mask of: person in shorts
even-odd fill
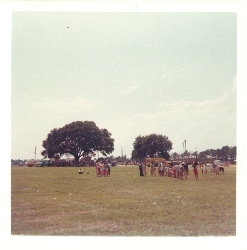
[[[179,165],[179,179],[183,180],[184,166],[181,162]]]
[[[192,166],[195,177],[196,180],[198,180],[198,166],[196,161]]]

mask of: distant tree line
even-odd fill
[[[172,143],[167,136],[159,134],[152,134],[143,136],[139,135],[133,143],[133,148],[131,158],[127,158],[126,155],[116,156],[110,155],[114,149],[114,140],[111,136],[111,133],[106,129],[101,129],[92,121],[76,121],[59,128],[52,129],[45,140],[44,140],[42,145],[44,149],[41,153],[44,158],[55,159],[55,161],[59,161],[62,156],[73,156],[76,164],[84,157],[88,157],[92,158],[96,161],[96,156],[99,152],[103,155],[102,159],[105,160],[118,162],[122,162],[122,163],[131,161],[134,162],[141,161],[147,157],[165,158],[167,160],[175,160],[187,158],[189,157],[204,160],[214,158],[226,161],[227,160],[233,162],[236,158],[236,147],[231,147],[225,146],[220,149],[208,149],[201,152],[190,152],[186,150],[185,152],[181,153],[174,152],[170,154],[172,147]],[[17,160],[11,160],[11,165],[18,165],[26,162],[19,159]]]
[[[230,163],[234,163],[234,160],[236,160],[237,154],[236,156],[237,148],[236,146],[228,147],[230,146],[224,146],[220,149],[221,148],[214,149],[210,149],[204,150],[200,152],[194,151],[189,151],[187,150],[183,153],[172,152],[171,155],[171,160],[175,160],[174,161],[178,160],[182,160],[188,158],[193,158],[198,160],[199,161],[207,162],[211,160],[211,159],[215,159],[223,161],[229,161]]]

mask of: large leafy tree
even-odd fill
[[[167,136],[154,134],[149,134],[151,135],[143,136],[138,136],[135,140],[133,144],[134,148],[132,152],[132,158],[137,158],[142,159],[148,156],[151,157],[162,157],[168,160],[170,157],[169,152],[172,148],[172,143],[168,138]]]
[[[66,125],[63,127],[58,129],[56,128],[50,131],[47,137],[43,142],[44,151],[42,151],[42,155],[50,158],[55,157],[60,157],[63,155],[69,154],[74,156],[76,162],[78,163],[81,157],[90,156],[95,156],[95,152],[97,151],[101,152],[104,156],[111,153],[114,149],[114,140],[111,136],[111,133],[106,129],[99,129],[94,122],[90,121],[77,121]]]

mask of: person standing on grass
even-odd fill
[[[98,174],[98,163],[96,161],[95,167],[96,173],[96,177]]]
[[[146,176],[146,165],[144,161],[142,165],[142,170],[143,176]]]
[[[104,176],[104,162],[100,162],[100,172],[101,176]]]
[[[161,162],[161,175],[164,176],[165,168],[165,163],[163,162]]]
[[[183,180],[184,166],[184,164],[180,163],[179,168],[180,166],[179,171],[179,179]]]
[[[198,169],[197,162],[195,162],[192,166],[195,177],[196,180],[198,180]]]
[[[188,163],[185,163],[184,166],[184,175],[186,180],[187,180],[188,174],[188,169],[189,171],[188,167]]]
[[[170,172],[170,166],[172,165],[168,165],[166,169],[166,173],[167,171],[166,175],[167,177],[171,177],[169,176]]]
[[[151,176],[153,176],[154,172],[154,164],[152,162],[150,168]]]
[[[106,161],[103,165],[103,176],[105,177],[109,176],[108,175],[107,162],[106,164]]]
[[[175,167],[176,169],[176,176],[174,177],[179,178],[179,174],[180,168],[179,163],[176,163]]]
[[[158,165],[156,162],[154,165],[153,171],[153,175],[156,176],[156,168]]]
[[[140,162],[139,166],[140,176],[143,176],[142,163]]]
[[[202,167],[200,163],[199,167],[201,170],[203,175],[204,169],[203,164]]]
[[[100,164],[98,161],[96,164],[96,174],[97,176],[101,176],[100,169]]]
[[[203,166],[202,162],[198,162],[199,166],[199,167],[202,171],[202,175],[203,173]]]
[[[108,175],[110,175],[110,164],[111,166],[110,162],[107,162],[107,165]]]
[[[172,167],[173,171],[173,177],[176,178],[177,178],[177,174],[178,174],[176,166],[175,165]]]
[[[169,177],[173,177],[173,173],[174,169],[173,171],[174,166],[171,165],[169,168]]]

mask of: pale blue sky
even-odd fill
[[[74,121],[94,121],[98,127],[108,129],[115,140],[114,156],[121,155],[121,146],[124,153],[130,158],[136,136],[154,133],[167,135],[173,143],[173,151],[183,152],[182,142],[187,139],[187,149],[191,151],[236,145],[236,125],[237,17],[236,13],[121,13],[45,12],[13,12],[12,25],[12,36],[11,131],[12,135],[11,146],[11,159],[34,158],[34,149],[37,145],[37,158],[41,158],[42,142],[53,128],[58,128]]]

